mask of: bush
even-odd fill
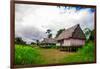
[[[42,60],[38,51],[39,50],[37,50],[34,48],[27,46],[20,45],[16,45],[15,48],[15,63],[16,65],[25,64],[37,64],[42,62]]]
[[[40,45],[41,48],[45,48],[52,49],[57,49],[61,46],[51,45]]]
[[[26,44],[26,42],[21,39],[23,38],[19,37],[16,37],[15,40],[15,44]]]
[[[94,49],[95,51],[94,43],[92,42],[90,42],[86,44],[85,45],[83,48],[79,49],[79,51],[74,54],[67,56],[61,61],[65,63],[79,62],[94,62],[95,57],[94,52],[95,52]]]

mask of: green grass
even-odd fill
[[[41,47],[34,45],[32,46],[28,45],[30,46],[26,45],[20,45],[16,44],[15,47],[15,63],[16,65],[27,64],[49,64],[64,63],[70,63],[85,62],[93,62],[95,58],[94,52],[95,48],[94,50],[94,44],[93,42],[90,42],[86,43],[84,47],[78,50],[78,52],[68,52],[60,51],[59,48],[54,47],[56,46],[52,46],[51,48],[39,48]]]
[[[86,43],[84,47],[82,49],[78,49],[80,50],[76,53],[65,57],[62,59],[63,64],[64,63],[70,63],[83,62],[94,62],[95,58],[94,51],[95,50],[94,47],[94,43],[92,42],[88,42],[90,43]]]
[[[15,45],[15,63],[16,65],[27,64],[35,64],[42,63],[42,59],[40,54],[36,48],[33,48],[26,45],[25,46],[23,45]]]

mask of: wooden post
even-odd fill
[[[69,48],[69,53],[70,51],[70,46]]]
[[[69,46],[68,48],[68,53],[69,51]]]
[[[68,47],[66,47],[66,51],[68,51]]]

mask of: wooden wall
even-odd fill
[[[68,40],[64,40],[64,44],[63,42],[62,46],[81,46],[85,44],[85,40],[75,39],[70,39]]]

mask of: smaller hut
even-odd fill
[[[56,40],[53,38],[44,38],[42,42],[41,43],[42,47],[49,47],[55,45],[56,45]]]

